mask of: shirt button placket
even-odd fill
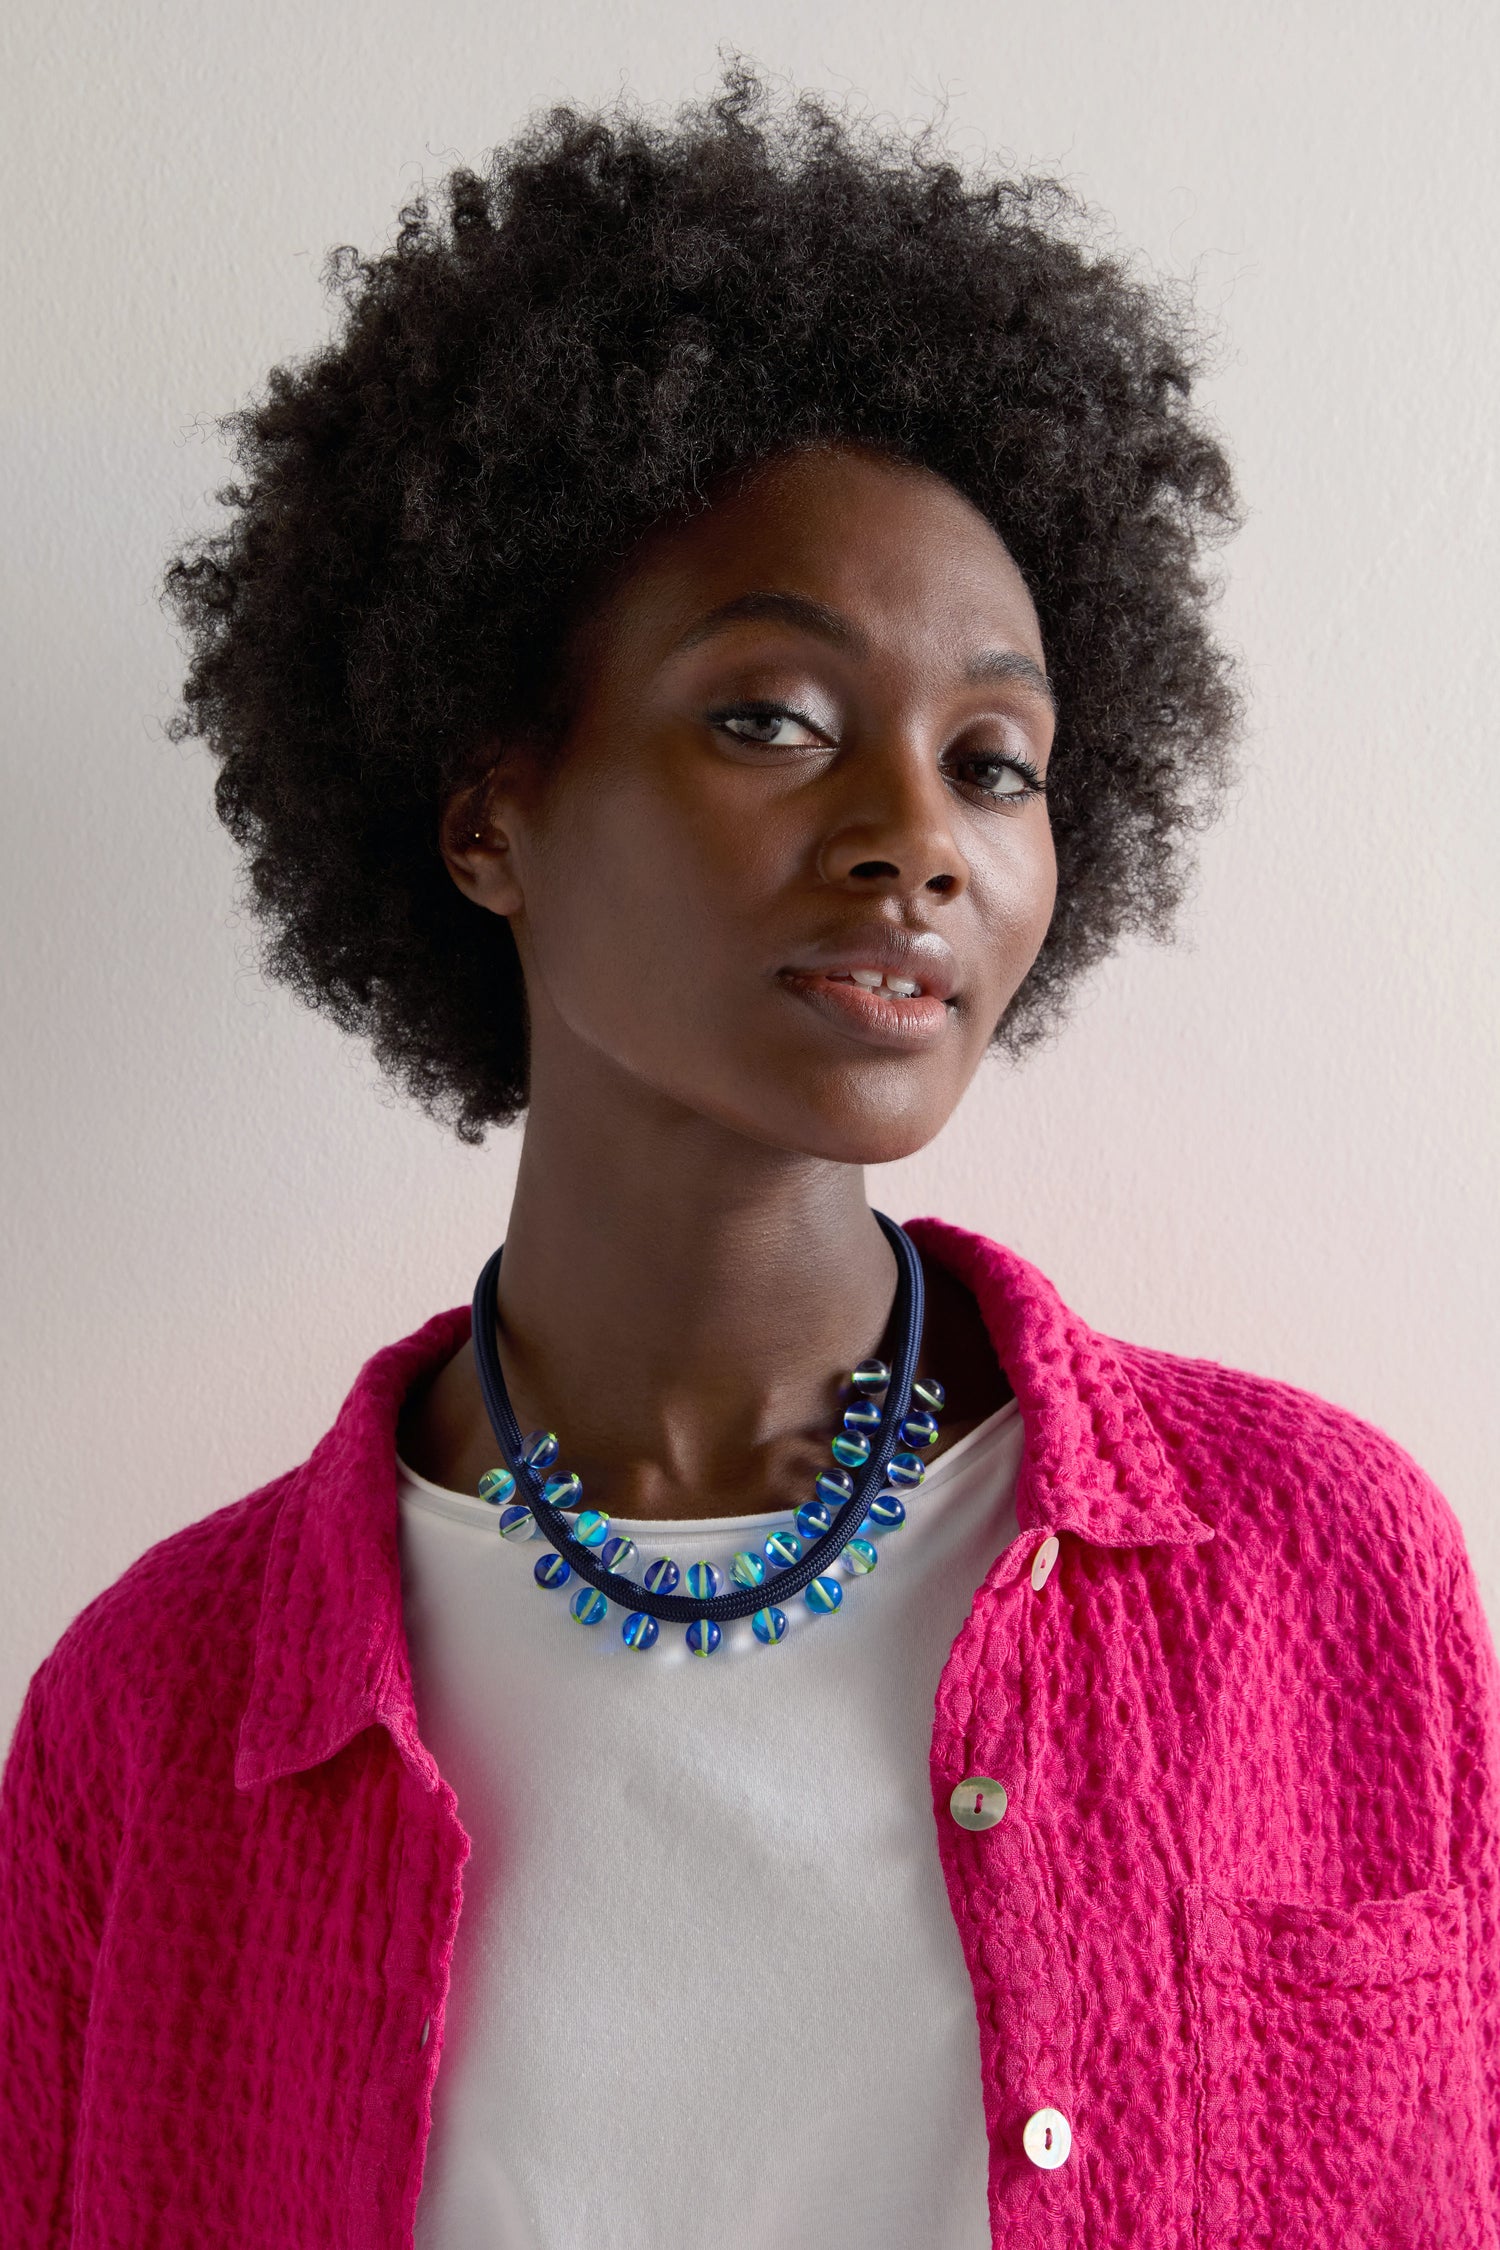
[[[1071,2150],[1071,2129],[1067,2116],[1053,2107],[1043,2107],[1032,2113],[1022,2129],[1022,2146],[1029,2160],[1040,2169],[1054,2170],[1066,2162]],[[1060,1542],[1056,1535],[1049,1535],[1036,1549],[1030,1568],[1030,1583],[1035,1594],[1043,1593],[1060,1554]]]

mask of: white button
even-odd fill
[[[1067,2118],[1055,2108],[1043,2108],[1032,2114],[1023,2128],[1023,2147],[1029,2159],[1041,2169],[1055,2169],[1067,2160],[1071,2147],[1071,2130]]]
[[[424,2049],[429,2037],[431,2020],[430,2016],[424,2020],[419,2037],[418,2046],[420,2051]]]
[[[990,1777],[970,1776],[960,1781],[950,1796],[950,1814],[958,1825],[973,1832],[987,1830],[998,1824],[1007,1810],[1008,1798],[1004,1785]]]
[[[1037,1550],[1032,1563],[1030,1577],[1033,1590],[1039,1593],[1045,1586],[1059,1555],[1061,1544],[1055,1535],[1047,1538]]]

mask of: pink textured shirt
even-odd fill
[[[974,1291],[1025,1421],[1016,1539],[980,1585],[939,1683],[930,1748],[934,1835],[976,1997],[996,2245],[1494,2250],[1500,2141],[1500,1672],[1455,1516],[1412,1459],[1370,1424],[1287,1385],[1101,1336],[1013,1251],[933,1219],[909,1231]],[[452,1793],[419,1738],[402,1631],[394,1431],[405,1393],[467,1338],[466,1305],[374,1355],[306,1463],[151,1549],[72,1624],[31,1681],[0,1792],[0,2240],[109,2250],[380,2250],[411,2242],[467,1847]],[[985,1832],[958,1826],[949,1799],[968,1775],[1004,1782],[1006,1816]],[[1068,2119],[1070,2154],[1049,2170],[1026,2154],[1026,2120],[1047,2108]],[[719,2238],[733,2215],[715,2212],[709,2163],[704,2223]],[[1038,1548],[1057,1537],[1055,1567],[1033,1572]]]

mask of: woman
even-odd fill
[[[348,313],[339,339],[241,416],[231,527],[168,574],[194,649],[184,719],[219,756],[218,810],[247,854],[272,972],[371,1040],[383,1065],[465,1140],[527,1113],[514,1205],[474,1297],[372,1356],[307,1462],[154,1548],[78,1618],[31,1681],[2,1799],[5,2238],[21,2244],[613,2245],[1402,2244],[1494,2243],[1500,2025],[1496,1663],[1457,1522],[1422,1471],[1382,1432],[1288,1385],[1102,1336],[1013,1251],[933,1218],[899,1229],[869,1209],[861,1171],[924,1146],[950,1117],[991,1044],[1020,1055],[1125,929],[1168,930],[1193,829],[1223,791],[1235,695],[1206,623],[1205,544],[1234,518],[1228,466],[1190,406],[1191,348],[1163,299],[1081,244],[1061,190],[963,176],[925,146],[879,141],[733,72],[719,100],[666,126],[559,111],[404,221],[390,255],[336,262]],[[1044,1150],[999,1151],[1019,1197]]]

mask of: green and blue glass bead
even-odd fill
[[[804,1540],[812,1541],[823,1535],[830,1529],[833,1518],[831,1509],[819,1498],[803,1504],[797,1511],[794,1519],[798,1532]]]

